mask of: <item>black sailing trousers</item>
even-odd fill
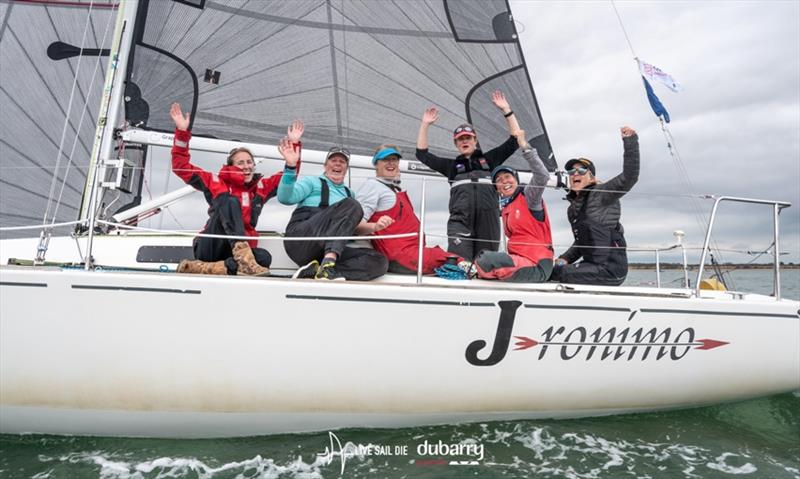
[[[554,268],[550,280],[561,283],[618,286],[625,282],[628,270],[627,257],[624,250],[613,250],[608,256],[607,261],[602,264],[584,260],[579,262]]]
[[[496,191],[492,185],[475,182],[456,186],[452,188],[448,207],[450,214],[447,225],[448,243],[448,251],[471,261],[483,250],[497,251],[499,246],[500,232],[500,214]]]
[[[284,247],[289,257],[296,263],[301,266],[313,260],[321,261],[326,253],[337,253],[336,268],[347,280],[372,280],[386,273],[388,269],[388,261],[382,254],[370,248],[358,248],[346,247],[347,240],[319,240],[315,241],[284,241]],[[286,237],[295,237],[353,236],[356,227],[362,219],[363,211],[357,200],[348,197],[341,201],[325,208],[300,207],[295,210],[286,228]]]
[[[216,197],[212,203],[212,213],[202,233],[220,235],[245,236],[241,207],[238,199],[229,194],[225,193]],[[237,275],[238,265],[233,257],[232,246],[237,242],[242,240],[234,239],[230,240],[219,238],[195,237],[193,244],[193,250],[195,259],[208,262],[214,262],[224,260],[229,275]],[[271,254],[264,248],[252,248],[254,257],[259,266],[270,267],[272,260]]]

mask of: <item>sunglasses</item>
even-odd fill
[[[570,176],[571,176],[577,173],[579,175],[584,175],[590,170],[586,167],[577,167],[579,168],[574,168],[566,170],[566,173]]]
[[[474,134],[475,132],[473,128],[468,126],[463,126],[465,127],[459,127],[454,131],[454,135],[458,135],[462,133],[470,133]]]

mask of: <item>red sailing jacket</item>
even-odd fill
[[[373,234],[377,235],[390,235],[419,232],[420,224],[406,191],[395,191],[397,200],[394,206],[384,211],[376,211],[368,221],[377,222],[380,217],[385,215],[391,217],[395,221],[388,227]],[[419,235],[409,237],[377,240],[372,241],[373,247],[385,256],[389,261],[393,261],[410,270],[417,270],[418,256]],[[423,251],[423,273],[428,274],[433,273],[434,268],[441,266],[450,254],[438,247],[425,247]]]
[[[191,138],[191,132],[176,129],[172,151],[172,171],[187,184],[202,192],[209,206],[209,215],[213,214],[213,199],[223,193],[228,193],[239,200],[242,211],[242,215],[246,236],[258,237],[255,227],[264,204],[275,195],[282,175],[282,171],[264,179],[261,174],[255,174],[252,180],[246,184],[241,169],[235,166],[226,165],[222,167],[218,174],[213,174],[190,163],[190,155],[188,145]],[[247,241],[252,248],[257,246],[257,240]]]
[[[520,192],[517,197],[502,209],[501,214],[506,236],[508,240],[507,250],[511,254],[522,256],[538,263],[542,259],[553,259],[553,253],[551,231],[547,209],[543,201],[544,220],[540,221],[533,217],[524,194]]]

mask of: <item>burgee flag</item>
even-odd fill
[[[655,66],[637,59],[637,60],[641,74],[647,79],[661,83],[674,92],[680,92],[683,88],[673,77]]]
[[[670,123],[670,118],[668,112],[655,94],[650,84],[644,76],[642,77],[647,94],[650,105],[656,116],[663,118],[666,123]]]

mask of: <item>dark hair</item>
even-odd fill
[[[254,156],[250,150],[248,148],[244,147],[238,147],[231,150],[227,158],[227,165],[232,167],[233,163],[233,158],[237,153],[241,152],[245,152],[250,155],[251,159],[254,160]]]

